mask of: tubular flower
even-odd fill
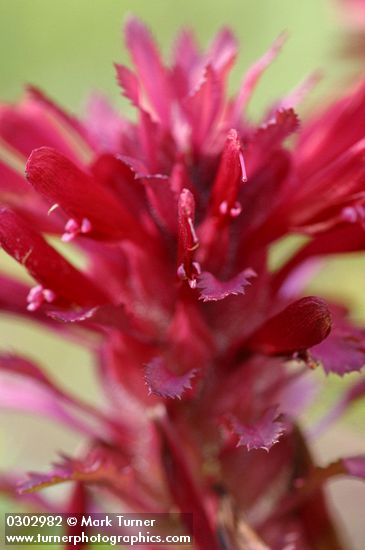
[[[328,255],[362,250],[365,246],[365,157],[364,153],[365,83],[300,126],[295,107],[305,91],[302,86],[270,108],[257,126],[248,119],[246,107],[263,72],[280,52],[283,36],[247,72],[235,97],[227,97],[227,80],[237,54],[236,40],[228,29],[221,31],[205,53],[201,53],[192,34],[185,30],[177,37],[171,66],[166,67],[151,36],[142,23],[132,17],[126,24],[125,34],[134,69],[116,65],[117,79],[122,91],[136,109],[136,122],[124,119],[101,97],[94,98],[85,121],[67,114],[40,91],[31,87],[21,104],[0,106],[0,134],[6,158],[25,164],[25,177],[5,160],[0,162],[0,242],[3,249],[26,269],[35,282],[33,288],[1,274],[0,305],[4,312],[20,315],[94,350],[101,390],[106,394],[108,406],[101,410],[65,392],[26,356],[1,354],[1,406],[44,415],[89,438],[89,446],[79,455],[63,457],[48,474],[31,474],[16,494],[13,476],[3,474],[3,490],[43,510],[52,506],[36,492],[50,485],[71,482],[69,509],[106,511],[116,497],[124,511],[157,513],[177,510],[194,513],[195,549],[256,548],[340,549],[327,509],[321,486],[331,475],[365,476],[365,457],[340,457],[336,467],[315,467],[296,419],[313,394],[313,366],[341,375],[360,370],[365,361],[365,332],[350,325],[345,309],[304,292],[315,262]],[[305,234],[305,244],[278,268],[271,269],[268,258],[274,243],[291,234]],[[86,257],[87,268],[75,268],[43,236],[57,237]],[[321,423],[321,429],[364,393],[363,379]]]

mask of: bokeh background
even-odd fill
[[[280,32],[287,29],[290,39],[280,57],[267,72],[258,89],[251,111],[253,118],[271,101],[292,88],[312,71],[319,69],[323,72],[323,79],[300,110],[302,116],[345,88],[364,67],[342,55],[348,36],[336,0],[225,0],[221,2],[205,0],[0,0],[0,97],[2,101],[15,101],[22,96],[24,83],[35,84],[72,111],[79,113],[83,111],[91,91],[101,91],[111,97],[118,108],[125,111],[131,109],[121,96],[115,81],[113,62],[128,61],[121,30],[123,19],[131,12],[143,18],[151,27],[165,55],[177,29],[183,25],[194,28],[202,44],[206,44],[215,31],[222,25],[231,25],[241,43],[241,52],[231,83],[232,87],[237,85],[242,73],[252,60],[261,55]],[[39,361],[63,386],[95,402],[100,400],[96,381],[93,377],[91,360],[86,351],[70,343],[66,344],[34,327],[4,316],[0,320],[0,350],[22,351]],[[72,452],[82,443],[73,434],[57,428],[45,418],[24,416],[14,412],[1,413],[0,426],[0,466],[2,470],[14,467],[18,470],[46,470],[59,450]],[[325,264],[309,290],[342,300],[350,306],[353,318],[360,323],[365,321],[365,254],[354,254],[344,260],[335,258]],[[342,525],[350,549],[363,550],[365,546],[364,510],[365,506],[365,484],[355,480],[341,480],[331,483],[328,489],[333,511]],[[365,451],[365,407],[360,404],[353,407],[338,424],[314,442],[314,451],[320,463],[335,459],[343,453],[354,454]],[[348,375],[344,381],[316,373],[325,390],[303,417],[303,426],[310,426],[338,397],[343,386],[352,382],[358,375]],[[26,275],[0,252],[0,267],[23,279]],[[273,264],[281,261],[296,242],[278,244],[273,253]],[[1,509],[8,511],[16,510],[15,504],[1,499]]]

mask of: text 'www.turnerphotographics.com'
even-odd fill
[[[113,546],[122,545],[126,546],[145,545],[192,545],[193,519],[192,514],[122,514],[113,513],[103,514],[99,513],[91,514],[15,514],[7,513],[5,517],[5,545],[50,545],[67,544],[75,546],[82,544],[100,544]]]

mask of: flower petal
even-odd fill
[[[187,189],[183,189],[179,196],[178,207],[178,275],[183,279],[188,279],[189,283],[192,287],[196,285],[196,276],[199,271],[198,267],[194,264],[193,259],[195,250],[199,247],[199,242],[194,228],[195,212],[195,201],[191,192]]]
[[[148,198],[152,210],[161,225],[174,235],[177,233],[177,209],[178,199],[177,195],[173,190],[169,178],[162,176],[151,176],[143,178],[143,180]]]
[[[48,213],[49,208],[47,204],[27,183],[24,177],[9,166],[0,161],[0,203],[4,206],[8,206],[20,214],[32,224],[39,228],[41,231],[45,231],[49,233],[56,233],[61,231],[64,223],[57,215],[49,216]]]
[[[62,391],[53,383],[35,363],[26,358],[19,355],[1,353],[0,356],[0,367],[1,371],[7,372],[18,375],[27,377],[36,381],[43,385],[59,396],[64,395]]]
[[[126,43],[137,71],[140,82],[143,83],[146,93],[150,101],[152,108],[163,124],[168,124],[170,116],[170,89],[168,75],[167,71],[163,65],[157,48],[147,28],[136,18],[130,17],[127,22],[125,27]]]
[[[25,376],[13,376],[5,372],[0,375],[0,409],[21,412],[27,415],[39,415],[39,417],[48,418],[55,422],[59,423],[71,430],[78,432],[83,436],[96,437],[101,427],[96,427],[88,421],[86,421],[73,412],[65,401],[64,396],[57,392],[47,383],[40,382],[35,377]]]
[[[123,91],[123,95],[130,100],[132,104],[136,107],[140,107],[140,88],[138,80],[135,74],[131,70],[126,67],[122,65],[116,64],[115,66],[117,74],[117,80]]]
[[[136,131],[132,123],[122,118],[119,114],[117,110],[113,108],[108,99],[99,93],[93,93],[89,99],[87,106],[86,119],[85,124],[88,134],[88,138],[92,145],[93,149],[103,152],[118,154],[122,150],[131,154],[135,147],[134,138]]]
[[[280,147],[283,141],[299,128],[299,120],[298,116],[293,109],[289,108],[287,109],[278,109],[269,120],[268,120],[259,127],[252,140],[255,145],[259,145],[263,152],[267,152],[273,149]]]
[[[282,33],[274,42],[270,48],[247,72],[241,84],[239,93],[238,94],[232,103],[231,108],[231,125],[236,126],[239,122],[243,112],[247,105],[258,82],[267,68],[278,55],[286,39],[286,35]]]
[[[303,351],[319,343],[327,337],[331,329],[332,320],[330,312],[326,303],[318,297],[309,296],[298,300],[292,303],[279,313],[270,319],[254,333],[249,342],[250,347],[269,355],[284,354],[289,354],[294,352]]]
[[[236,58],[238,45],[235,37],[229,28],[223,28],[215,37],[209,48],[207,54],[208,62],[212,64],[212,66],[217,73],[219,73],[222,78],[225,78],[235,59]]]
[[[192,131],[191,138],[193,147],[198,151],[202,149],[206,140],[214,125],[220,113],[222,104],[222,84],[212,67],[208,65],[205,70],[204,75],[198,87],[186,100],[184,105],[186,114]]]
[[[68,131],[72,130],[78,138],[81,138],[83,142],[80,146],[90,145],[90,142],[86,128],[77,117],[67,112],[58,105],[40,89],[32,85],[28,85],[26,88],[28,94],[32,99],[35,102],[53,115],[62,123],[63,123]],[[46,145],[44,143],[40,145]]]
[[[211,199],[211,204],[212,214],[216,216],[222,216],[235,217],[240,213],[241,209],[240,205],[237,205],[237,199],[242,183],[247,182],[246,174],[239,136],[236,130],[231,130],[228,134],[223,151],[216,178],[213,184]]]
[[[26,175],[33,187],[53,204],[58,204],[71,218],[81,224],[86,219],[91,223],[87,235],[102,238],[120,239],[125,238],[141,240],[143,233],[136,223],[133,217],[111,191],[101,185],[93,178],[79,169],[65,157],[53,149],[43,147],[33,151],[28,160],[26,168]]]
[[[0,211],[0,243],[4,250],[26,268],[31,276],[47,289],[51,289],[58,298],[81,306],[96,305],[107,301],[107,297],[83,274],[75,268],[68,262],[45,241],[43,237],[29,226],[17,214],[3,207]]]
[[[23,156],[26,157],[30,154],[32,150],[45,145],[56,149],[70,157],[74,162],[79,163],[79,157],[75,152],[71,142],[70,144],[64,134],[54,121],[48,116],[44,108],[31,100],[27,100],[17,106],[11,105],[4,105],[0,106],[0,136],[4,141]]]

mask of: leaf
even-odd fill
[[[228,281],[220,281],[212,274],[208,272],[202,272],[198,278],[197,288],[201,290],[199,299],[203,300],[204,302],[211,301],[218,301],[223,299],[230,295],[234,295],[245,294],[246,287],[251,285],[249,279],[255,277],[256,273],[252,269],[248,268],[243,271]]]
[[[263,449],[268,452],[273,445],[277,443],[285,431],[284,424],[278,420],[279,415],[277,407],[275,406],[268,409],[259,421],[251,425],[243,425],[233,417],[230,421],[232,426],[233,432],[240,437],[239,438],[237,446],[246,446],[248,451],[255,449]]]
[[[360,455],[341,459],[346,472],[350,475],[358,478],[365,479],[365,455]]]
[[[311,350],[313,355],[316,360],[320,361],[326,373],[334,373],[340,376],[356,371],[360,371],[365,366],[365,338],[361,331],[354,327],[352,331],[351,330],[335,329],[329,337]]]
[[[119,483],[123,484],[123,478],[130,473],[130,469],[128,463],[121,453],[117,453],[107,446],[99,443],[93,446],[82,459],[75,459],[63,454],[58,462],[53,464],[53,469],[47,474],[30,472],[28,475],[28,480],[21,484],[19,491],[21,494],[28,493],[70,481],[74,481],[90,483],[104,483],[113,484],[116,489]]]
[[[131,328],[129,319],[123,305],[104,304],[106,305],[89,308],[84,308],[76,310],[55,310],[47,311],[47,315],[53,319],[65,323],[89,323],[103,326],[116,328],[123,331]]]
[[[150,363],[145,366],[145,379],[150,393],[164,398],[181,399],[182,394],[188,389],[191,389],[191,379],[195,376],[196,370],[192,369],[181,375],[178,375],[169,370],[164,359],[160,357],[156,357],[150,361]]]

